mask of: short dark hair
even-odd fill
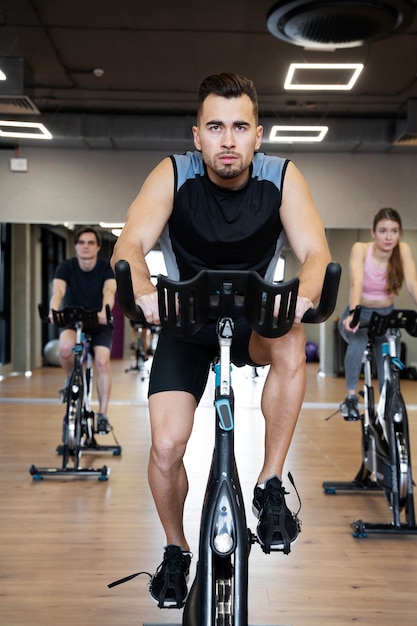
[[[77,230],[74,235],[74,244],[77,244],[81,236],[86,233],[92,233],[95,235],[97,243],[98,246],[101,247],[101,238],[97,230],[92,227],[86,226],[78,229]]]
[[[237,74],[224,72],[207,76],[201,83],[198,90],[197,105],[197,118],[200,115],[203,103],[208,96],[212,94],[227,98],[237,98],[245,94],[249,97],[253,105],[253,111],[256,119],[258,122],[258,101],[257,92],[253,82],[249,79]]]

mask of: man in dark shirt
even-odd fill
[[[113,330],[108,326],[106,312],[106,304],[112,309],[114,305],[116,286],[114,275],[108,261],[98,258],[98,253],[100,249],[100,240],[98,232],[90,227],[83,227],[76,232],[74,239],[76,256],[59,264],[55,272],[52,288],[52,295],[50,301],[50,310],[59,310],[62,304],[70,306],[80,306],[88,310],[98,311],[98,317],[99,325],[95,328],[89,329],[94,355],[95,366],[97,375],[97,390],[99,405],[97,424],[98,433],[104,434],[110,432],[112,428],[107,417],[107,411],[111,388],[111,375],[110,358]],[[60,331],[59,348],[60,361],[68,380],[73,366],[73,349],[75,342],[75,330],[71,328],[65,328]]]

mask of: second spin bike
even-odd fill
[[[161,324],[164,330],[181,335],[194,334],[209,318],[216,320],[219,343],[219,361],[216,367],[215,412],[215,446],[202,510],[197,571],[185,604],[182,626],[248,626],[248,561],[251,545],[259,541],[247,526],[243,499],[234,452],[234,400],[230,371],[231,367],[230,350],[233,339],[234,319],[241,316],[246,318],[257,333],[266,337],[279,337],[289,331],[293,323],[298,289],[298,279],[278,284],[267,283],[256,272],[203,270],[192,280],[181,282],[174,282],[160,275],[157,286]],[[326,320],[334,310],[341,271],[339,264],[332,263],[328,266],[319,307],[306,312],[303,322],[321,322]],[[129,265],[126,261],[119,261],[115,268],[120,306],[129,319],[141,319],[142,313],[134,302]],[[277,295],[281,300],[278,315],[273,315]]]
[[[105,464],[102,468],[82,467],[80,463],[83,451],[98,452],[109,451],[116,455],[121,455],[121,447],[113,434],[115,445],[99,445],[95,439],[96,429],[96,416],[91,407],[93,376],[93,359],[90,348],[88,330],[98,325],[98,315],[96,311],[88,311],[81,307],[70,306],[58,311],[52,310],[54,324],[59,328],[74,325],[76,335],[75,342],[73,349],[74,355],[73,367],[63,398],[66,408],[62,429],[62,445],[57,446],[57,451],[62,457],[62,468],[42,468],[32,465],[29,471],[34,480],[40,480],[46,476],[61,476],[65,475],[82,476],[97,476],[100,481],[107,480],[111,470]],[[48,322],[48,315],[40,304],[39,311],[42,321]],[[112,324],[110,308],[106,306],[107,323]]]
[[[369,533],[417,534],[415,515],[409,429],[407,411],[400,387],[400,373],[404,366],[399,357],[401,330],[406,330],[412,337],[417,337],[417,312],[412,310],[394,309],[390,314],[383,316],[374,311],[368,324],[362,326],[367,328],[368,342],[362,359],[364,374],[364,385],[363,389],[364,411],[360,417],[361,427],[362,463],[353,481],[323,481],[323,488],[326,494],[334,494],[339,491],[346,492],[359,491],[368,492],[383,491],[392,517],[391,521],[386,523],[366,522],[360,519],[352,523],[354,537],[364,538]],[[378,402],[375,402],[372,380],[372,366],[374,358],[375,337],[385,336],[387,340],[382,344],[383,364],[383,381]],[[357,307],[350,326],[355,327],[359,321],[360,307]]]

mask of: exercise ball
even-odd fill
[[[307,362],[315,362],[319,361],[318,351],[318,347],[316,343],[308,341],[305,348]]]
[[[55,339],[49,341],[44,347],[43,353],[46,364],[54,366],[60,366],[59,353],[59,339]]]

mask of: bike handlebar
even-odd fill
[[[255,332],[266,337],[279,337],[289,331],[293,323],[299,284],[298,277],[286,282],[270,284],[253,271],[203,270],[192,279],[179,282],[173,281],[159,274],[157,284],[159,312],[162,327],[177,335],[194,334],[209,319],[215,319],[221,317],[245,317]],[[335,307],[341,271],[340,264],[330,263],[327,267],[320,300],[317,307],[306,312],[302,322],[317,323],[325,321],[332,313]],[[130,267],[127,261],[121,260],[116,263],[115,272],[117,282],[119,303],[123,312],[128,318],[139,322],[145,320],[142,311],[135,302],[132,285]],[[274,316],[275,297],[280,295],[280,304],[278,314]]]
[[[417,311],[406,309],[395,309],[386,315],[382,315],[376,311],[373,311],[369,322],[364,324],[360,324],[360,328],[368,328],[368,337],[372,338],[384,335],[388,329],[404,329],[410,336],[417,337]],[[362,307],[358,304],[354,310],[353,316],[349,325],[352,329],[359,323],[360,315]]]
[[[60,328],[81,322],[84,328],[91,329],[98,325],[98,311],[92,310],[87,310],[79,306],[67,306],[60,310],[52,310],[53,322],[56,326]],[[50,322],[47,308],[43,305],[39,304],[38,309],[41,320],[46,323]],[[107,303],[106,308],[107,325],[112,326],[112,318],[110,306]]]

